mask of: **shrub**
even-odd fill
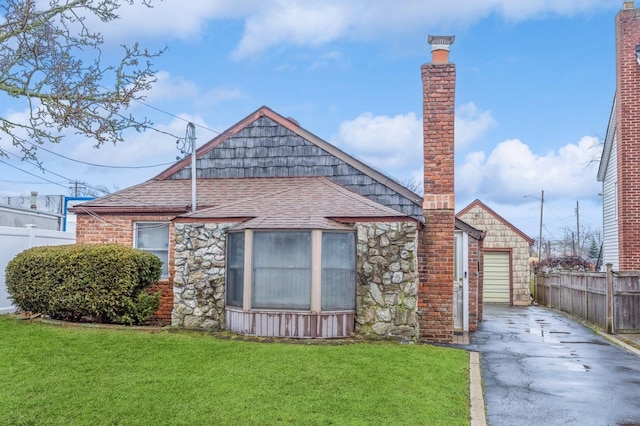
[[[585,271],[592,270],[595,266],[588,260],[578,256],[561,256],[559,257],[550,257],[545,259],[540,262],[534,262],[533,265],[534,272],[545,272],[545,273],[563,270],[578,271]]]
[[[55,319],[75,321],[85,318],[96,321],[128,324],[145,322],[159,308],[159,293],[152,295],[145,290],[160,278],[161,270],[161,261],[151,253],[115,244],[105,245],[72,245],[37,247],[26,250],[15,256],[8,264],[6,270],[6,283],[8,292],[15,305],[21,310],[41,313]]]

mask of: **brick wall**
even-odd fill
[[[451,342],[453,338],[453,290],[454,268],[454,231],[455,227],[454,208],[454,108],[455,86],[455,65],[446,62],[425,64],[421,67],[423,84],[424,166],[424,201],[423,205],[426,226],[421,233],[418,251],[420,281],[418,296],[419,319],[421,339],[437,342]]]
[[[115,243],[131,247],[133,246],[133,224],[137,221],[170,221],[174,216],[150,215],[99,215],[77,214],[76,244],[100,244]],[[168,325],[171,321],[171,314],[173,307],[173,279],[175,272],[174,261],[174,226],[170,223],[168,279],[164,279],[154,285],[151,290],[152,292],[161,291],[160,307],[152,319],[152,321],[161,325]]]
[[[635,46],[640,43],[640,9],[633,9],[633,2],[629,2],[630,8],[623,10],[616,17],[616,92],[617,100],[616,107],[617,119],[616,126],[618,177],[618,203],[619,265],[620,270],[640,270],[640,217],[638,210],[640,203],[640,154],[638,150],[640,145],[640,67],[636,59]]]

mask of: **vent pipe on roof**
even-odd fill
[[[189,122],[187,126],[186,133],[185,137],[188,143],[190,142],[191,148],[191,167],[192,189],[192,211],[196,211],[197,207],[196,188],[196,145],[195,126],[193,123]]]

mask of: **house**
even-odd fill
[[[481,317],[479,297],[482,276],[479,272],[483,233],[454,217],[453,179],[455,66],[447,60],[452,37],[428,37],[433,49],[433,61],[422,66],[424,101],[425,197],[419,196],[386,175],[352,157],[301,127],[297,122],[263,106],[196,151],[196,205],[192,205],[192,157],[182,159],[149,181],[72,208],[77,216],[76,230],[78,243],[120,243],[151,251],[163,260],[162,280],[156,286],[163,293],[157,319],[178,326],[229,330],[246,335],[301,337],[344,337],[352,335],[451,342],[455,331],[474,330]]]
[[[0,196],[0,226],[17,227],[34,226],[40,229],[57,230],[62,229],[64,217],[61,210],[61,204],[64,197],[59,195],[53,195],[39,196],[36,191],[32,191],[30,196]]]
[[[602,182],[603,212],[603,264],[612,264],[613,269],[617,271],[640,270],[640,216],[637,209],[640,204],[640,181],[638,155],[640,143],[640,94],[640,9],[634,7],[634,1],[627,1],[615,19],[616,47],[616,90],[597,177],[598,181]]]
[[[534,243],[533,239],[529,237],[497,213],[479,200],[475,200],[459,212],[456,217],[470,225],[484,232],[483,251],[483,288],[482,299],[483,303],[507,303],[515,305],[530,305],[530,269],[529,258],[530,248]]]

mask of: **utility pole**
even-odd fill
[[[576,233],[576,241],[577,252],[576,254],[581,257],[582,256],[580,242],[580,231],[579,210],[579,201],[576,201],[576,218],[577,222]]]
[[[544,190],[541,191],[541,195],[540,220],[539,232],[538,251],[538,258],[539,256],[538,262],[542,262],[542,250],[541,252],[542,244],[542,239],[543,221],[543,217],[544,195]]]

